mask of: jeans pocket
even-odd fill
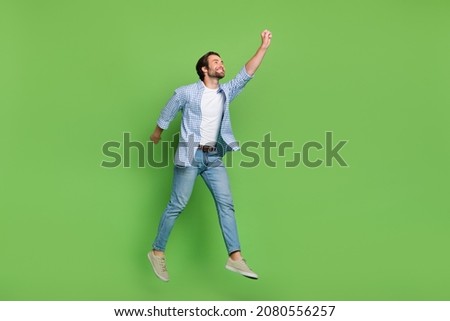
[[[217,154],[212,154],[208,155],[208,162],[207,166],[210,167],[218,167],[223,166],[222,157],[221,157],[216,153]]]

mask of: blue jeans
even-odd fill
[[[170,200],[161,218],[156,239],[153,244],[153,249],[161,251],[164,251],[171,231],[177,218],[183,210],[187,204],[191,195],[197,176],[200,174],[213,196],[218,214],[220,226],[227,250],[228,254],[240,250],[240,246],[234,212],[234,207],[227,173],[221,159],[216,152],[211,153],[197,150],[191,167],[185,167],[175,166],[174,173],[172,190]]]

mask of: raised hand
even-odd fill
[[[269,30],[265,29],[261,34],[261,38],[262,42],[261,44],[261,48],[266,49],[270,46],[272,35],[272,34]]]
[[[271,42],[272,34],[269,30],[265,29],[261,34],[261,40],[262,42],[260,46],[254,56],[247,62],[245,66],[247,73],[252,77],[260,65],[268,48],[269,47]]]

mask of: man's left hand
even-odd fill
[[[261,48],[266,49],[270,46],[272,35],[272,34],[269,30],[265,29],[261,34],[261,37],[262,41]]]

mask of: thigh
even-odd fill
[[[198,174],[198,168],[194,167],[183,167],[175,166],[174,171],[172,190],[171,197],[172,202],[176,200],[177,201],[182,203],[185,205],[188,201],[192,193],[193,188]]]
[[[216,160],[213,166],[209,167],[204,171],[200,174],[216,200],[217,201],[222,201],[231,202],[231,192],[229,178],[226,169],[220,160],[220,165]]]

